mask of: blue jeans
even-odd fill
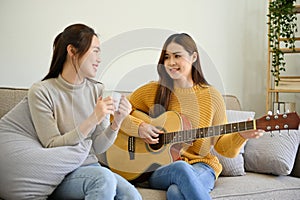
[[[149,183],[151,188],[159,189],[167,191],[167,199],[174,200],[206,200],[211,199],[209,192],[214,188],[215,180],[215,175],[214,171],[211,167],[206,164],[202,163],[196,163],[191,165],[184,161],[177,161],[167,165],[159,168],[150,176]]]
[[[65,177],[65,178],[62,182],[55,190],[49,198],[49,199],[58,200],[64,199],[65,200],[69,199],[76,200],[74,199],[97,200],[141,200],[142,198],[137,189],[124,178],[114,173],[108,169],[97,164],[88,165],[80,167]]]

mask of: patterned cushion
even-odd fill
[[[256,140],[249,140],[246,145],[244,157],[245,161],[245,167],[247,171],[251,171],[261,173],[265,173],[277,175],[286,175],[290,174],[293,168],[294,163],[300,141],[300,130],[291,130],[289,131],[273,131],[273,136],[269,133],[265,133],[262,137]]]
[[[244,145],[241,149],[240,154],[234,158],[228,158],[223,156],[219,154],[213,149],[211,150],[212,154],[216,155],[218,158],[223,167],[223,169],[221,173],[221,176],[239,176],[244,175],[246,174],[244,168],[244,160],[243,156],[244,150]],[[254,118],[255,113],[250,111],[245,111],[227,110],[226,113],[228,121],[228,123],[235,122],[245,121],[249,119],[250,118]]]

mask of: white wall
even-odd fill
[[[204,63],[204,70],[208,77],[209,81],[224,93],[237,95],[241,101],[244,110],[255,110],[258,116],[265,112],[267,50],[267,28],[266,23],[267,1],[255,0],[217,0],[213,1],[205,0],[188,0],[184,1],[174,0],[158,0],[146,1],[138,0],[118,1],[88,0],[84,1],[74,0],[28,0],[24,1],[14,0],[0,0],[0,22],[1,26],[0,49],[1,68],[0,81],[0,86],[30,87],[32,83],[40,79],[47,73],[51,57],[53,38],[69,24],[80,22],[84,23],[92,27],[99,33],[102,44],[102,63],[98,78],[110,89],[120,88],[125,89],[133,89],[142,83],[156,78],[155,64],[157,63],[160,49],[167,36],[174,32],[187,32],[196,40],[202,53],[201,58]]]

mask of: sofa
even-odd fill
[[[212,199],[235,199],[239,200],[244,199],[300,199],[300,155],[299,151],[300,135],[300,130],[292,130],[290,131],[274,131],[271,133],[266,133],[259,139],[248,140],[243,148],[237,158],[229,159],[216,154],[218,152],[213,152],[219,159],[223,166],[223,172],[216,182],[215,187],[211,194]],[[27,93],[27,89],[13,88],[0,88],[0,118],[16,105]],[[253,112],[241,110],[241,106],[238,99],[232,95],[223,95],[229,115],[236,121],[245,120],[249,113],[253,116]],[[136,185],[144,200],[161,200],[166,199],[166,192],[161,190],[147,189],[147,185],[141,184]],[[243,115],[243,119],[238,117]]]

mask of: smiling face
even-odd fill
[[[83,56],[79,61],[80,65],[79,71],[80,77],[89,78],[94,78],[96,75],[98,68],[99,65],[101,61],[100,58],[100,44],[99,39],[95,36],[93,36],[93,37],[90,48],[89,49]]]
[[[195,62],[197,57],[197,53],[195,52],[190,55],[182,46],[174,42],[172,42],[166,47],[166,51],[164,59],[164,65],[167,72],[169,76],[173,79],[174,83],[174,86],[179,87],[184,87],[184,88],[193,86],[192,73],[192,66],[193,62]]]

